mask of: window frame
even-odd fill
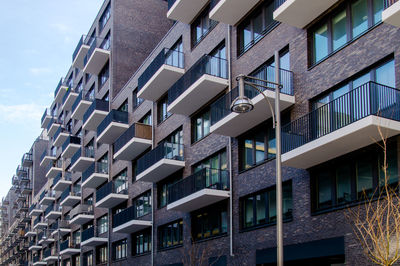
[[[151,253],[152,247],[152,240],[151,229],[144,229],[146,230],[139,231],[132,234],[131,237],[132,247],[131,252],[132,256],[138,256],[147,254]],[[138,237],[141,236],[142,236],[143,240],[143,242],[138,244]],[[145,251],[146,247],[145,249],[145,238],[147,238],[147,250]],[[143,251],[144,252],[137,252],[139,246],[140,247],[141,247]]]
[[[191,46],[193,50],[218,24],[218,21],[215,21],[209,18],[210,7],[209,3],[197,16],[190,25],[190,32]],[[198,24],[202,31],[201,36],[197,36],[197,32]],[[204,26],[205,22],[207,23],[206,27]]]
[[[128,255],[128,243],[127,238],[126,238],[119,240],[112,243],[112,261],[118,261],[122,260],[127,259]]]
[[[183,225],[183,219],[179,219],[172,222],[165,224],[161,225],[157,228],[158,244],[158,249],[159,251],[173,248],[182,246],[183,245],[184,237],[183,230],[184,232]],[[173,231],[168,232],[168,229],[171,225],[171,229],[174,225],[178,225],[176,227],[178,231],[178,242],[177,244],[173,244]],[[171,245],[163,246],[163,244],[162,246],[164,233],[167,235],[169,234],[169,238],[171,243]]]

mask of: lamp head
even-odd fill
[[[237,113],[246,113],[251,111],[252,109],[253,111],[254,106],[250,99],[248,97],[244,96],[240,95],[242,96],[238,96],[232,103],[230,107],[231,111]]]

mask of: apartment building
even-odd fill
[[[379,139],[378,129],[383,130],[388,138],[388,161],[390,182],[397,185],[399,173],[400,93],[399,50],[400,2],[387,0],[320,1],[311,6],[304,0],[247,1],[233,0],[173,0],[133,1],[105,1],[88,34],[81,39],[73,55],[73,63],[65,78],[57,86],[53,103],[42,119],[42,127],[50,140],[45,153],[40,160],[47,181],[33,200],[29,212],[31,219],[25,226],[31,226],[28,251],[25,258],[34,265],[276,265],[275,138],[271,113],[262,95],[250,86],[245,88],[245,96],[251,100],[255,109],[245,114],[232,113],[230,106],[239,93],[235,76],[243,74],[275,82],[274,52],[279,52],[280,96],[282,135],[284,245],[285,265],[369,265],[345,217],[347,207],[357,207],[363,200],[363,190],[370,195],[382,184],[382,149],[374,142]],[[2,264],[16,263],[16,256],[3,251]],[[272,104],[276,98],[273,90],[263,89],[265,96]],[[3,238],[10,230],[4,226],[3,217]]]

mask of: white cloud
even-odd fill
[[[41,117],[45,109],[45,107],[33,103],[29,104],[8,105],[0,104],[0,122],[3,122],[19,124],[24,124],[34,122],[36,123]]]
[[[52,69],[47,67],[38,67],[36,68],[30,68],[29,71],[31,74],[36,76],[39,75],[52,73]]]

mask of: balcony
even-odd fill
[[[62,161],[60,157],[59,159],[57,159],[53,162],[48,165],[46,174],[46,178],[49,179],[56,177],[58,174],[62,172]]]
[[[95,99],[89,108],[88,108],[83,117],[83,124],[82,129],[92,131],[96,130],[99,125],[109,113],[109,102],[103,100]]]
[[[29,216],[38,216],[42,214],[43,212],[43,210],[37,205],[35,204],[29,207]]]
[[[30,195],[32,194],[33,186],[30,184],[23,184],[25,185],[21,185],[21,193],[24,195]]]
[[[123,160],[130,161],[134,159],[139,155],[149,148],[152,144],[152,128],[151,126],[139,123],[135,123],[130,126],[128,130],[127,130],[117,139],[113,145],[114,149],[114,153],[113,160]]]
[[[23,167],[29,167],[33,165],[33,162],[32,153],[25,153],[22,158],[21,162]]]
[[[386,23],[390,24],[397,27],[400,27],[400,2],[397,0],[384,0],[384,9],[382,13],[382,21]]]
[[[84,59],[90,47],[89,43],[91,42],[92,38],[85,35],[82,35],[73,53],[72,58],[72,62],[73,67],[80,68],[78,69],[83,69],[84,65]]]
[[[379,128],[387,138],[400,134],[400,91],[389,87],[372,82],[368,82],[311,112],[304,116],[282,127],[282,165],[306,169],[369,145],[380,139]]]
[[[57,147],[61,147],[66,140],[70,135],[70,133],[62,126],[58,128],[54,135],[53,140],[53,146]]]
[[[19,177],[27,176],[28,174],[28,169],[27,167],[23,167],[20,165],[19,165],[16,170],[16,175]]]
[[[49,138],[52,138],[55,134],[59,128],[59,126],[60,128],[62,123],[59,119],[53,118],[52,117],[47,127],[47,134]]]
[[[79,254],[80,252],[80,245],[75,243],[74,241],[67,240],[65,241],[60,243],[60,255],[72,255]]]
[[[82,174],[82,188],[92,188],[94,189],[98,187],[102,184],[108,181],[109,176],[108,171],[108,164],[106,163],[99,162],[95,163],[93,162],[89,168],[84,172]]]
[[[69,224],[75,224],[82,225],[88,222],[94,220],[93,207],[92,205],[80,204],[70,211],[70,219]]]
[[[36,218],[34,222],[34,226],[33,229],[36,230],[41,229],[45,229],[47,226],[47,222],[42,218],[44,217],[40,216]]]
[[[71,159],[71,170],[75,172],[84,172],[91,164],[95,162],[94,155],[94,147],[90,146],[86,146],[88,147],[84,147],[84,152],[82,155],[82,148],[79,149]]]
[[[168,90],[168,112],[178,114],[189,116],[192,114],[224,90],[228,85],[228,81],[227,77],[228,73],[227,68],[227,62],[225,59],[204,55]]]
[[[95,235],[95,231],[93,226],[81,232],[81,246],[96,246],[108,242],[108,238],[104,237],[99,237],[97,233],[97,231]]]
[[[56,154],[53,154],[47,155],[47,151],[44,151],[42,155],[41,156],[40,163],[40,167],[44,167],[45,165],[49,165],[51,161],[52,162],[56,160]]]
[[[46,219],[49,220],[55,220],[62,216],[62,207],[60,205],[56,204],[50,204],[46,209],[44,213]]]
[[[262,122],[272,117],[272,115],[263,95],[261,94],[255,88],[245,85],[245,96],[251,100],[255,108],[250,112],[242,114],[235,113],[230,110],[231,103],[235,100],[238,95],[238,86],[217,100],[210,106],[211,122],[210,132],[213,133],[232,137],[236,137],[246,132],[250,129],[253,128]],[[280,110],[282,111],[292,106],[295,102],[295,98],[293,95],[293,73],[289,71],[281,69],[280,72],[281,79],[280,83],[284,85],[279,97],[280,101]],[[266,78],[273,81],[274,77],[275,68],[268,66],[263,71]],[[275,100],[275,91],[261,88],[272,105]]]
[[[101,39],[103,38],[96,37],[96,38],[92,43],[84,59],[84,66],[85,64],[83,71],[85,73],[89,73],[93,75],[98,75],[101,70],[107,62],[109,60],[110,54],[110,38],[106,39]]]
[[[116,183],[117,182],[111,181],[102,186],[96,190],[96,202],[95,207],[98,208],[112,208],[129,199],[129,195],[127,194],[128,190],[128,185],[127,181],[124,183],[119,183],[119,186],[116,185]]]
[[[168,19],[180,21],[186,24],[190,24],[198,14],[208,2],[208,0],[168,0],[168,8],[167,17]]]
[[[45,260],[46,264],[48,262],[53,262],[58,261],[59,257],[56,248],[48,248],[43,251],[44,262]]]
[[[52,189],[55,191],[63,191],[72,185],[71,177],[71,173],[67,172],[65,172],[64,178],[60,172],[53,180]]]
[[[184,146],[180,144],[171,143],[167,142],[163,142],[154,149],[150,151],[137,160],[137,173],[136,180],[140,180],[140,181],[156,183],[167,177],[180,169],[185,168],[184,153]]]
[[[29,230],[25,233],[25,237],[33,237],[37,235],[37,232],[36,232],[32,230],[31,229],[30,227]]]
[[[251,11],[261,0],[249,0],[245,1],[241,0],[212,0],[210,9],[209,18],[215,21],[218,21],[227,24],[231,25],[235,25]]]
[[[302,29],[312,22],[336,3],[339,1],[337,0],[333,0],[315,1],[311,3],[307,0],[277,0],[275,3],[276,7],[273,16],[274,20]]]
[[[47,128],[47,127],[49,123],[53,117],[47,108],[46,108],[42,116],[41,121],[41,128]]]
[[[52,230],[51,235],[54,237],[59,234],[62,237],[66,235],[71,233],[69,222],[65,220],[58,220],[58,221],[52,224],[50,228]]]
[[[184,54],[181,52],[164,48],[154,59],[151,63],[139,78],[138,81],[138,97],[155,102],[163,95],[167,92],[170,87],[184,74]]]
[[[196,210],[228,198],[230,197],[229,186],[230,188],[229,179],[229,172],[224,170],[205,168],[173,184],[168,187],[168,201],[167,210],[171,210],[189,212]]]
[[[29,248],[28,250],[31,251],[38,251],[42,249],[42,246],[36,243],[36,241],[30,241]],[[34,256],[34,260],[35,262],[35,258]]]
[[[39,204],[47,206],[55,202],[55,191],[51,190],[47,191],[43,191],[41,195],[40,194]]]
[[[71,207],[75,205],[80,202],[81,202],[81,191],[80,187],[73,187],[72,191],[70,186],[61,194],[60,199],[60,205],[64,207],[66,206],[70,206]]]
[[[125,131],[129,128],[128,121],[128,112],[124,112],[116,110],[111,110],[97,128],[97,142],[100,143],[111,144]]]
[[[64,96],[68,89],[68,88],[64,83],[62,78],[61,78],[56,88],[54,95],[55,100],[53,100],[57,103],[61,103],[62,100]]]
[[[52,243],[55,242],[55,239],[51,236],[49,231],[48,230],[44,230],[46,231],[42,231],[38,236],[39,243],[38,241],[38,243],[42,245],[47,245]]]
[[[64,158],[70,158],[80,149],[81,145],[81,138],[76,136],[71,136],[70,134],[62,146],[62,155],[60,155]]]
[[[130,234],[141,230],[152,226],[152,222],[150,221],[143,220],[139,219],[137,219],[136,210],[135,206],[132,206],[118,213],[113,216],[113,233],[121,233]]]
[[[69,87],[63,98],[62,110],[65,111],[71,111],[73,105],[78,97],[79,93],[79,89],[81,89],[81,88],[73,86],[75,87]]]
[[[90,94],[89,95],[87,91],[82,90],[79,94],[72,107],[72,112],[71,117],[74,119],[79,120],[83,120],[83,116],[94,100],[94,95]]]

